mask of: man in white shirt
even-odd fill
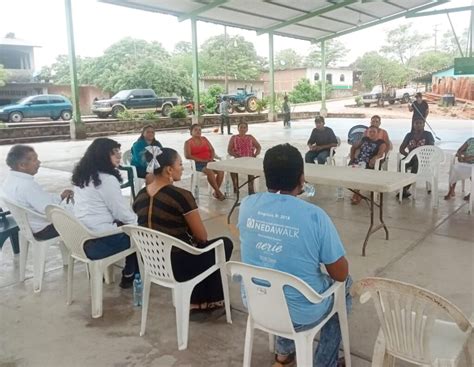
[[[11,169],[3,185],[3,191],[7,198],[19,205],[38,213],[44,215],[46,206],[53,204],[58,204],[63,200],[70,201],[73,197],[73,190],[64,190],[60,195],[56,194],[52,194],[44,191],[38,183],[34,181],[34,176],[37,173],[41,163],[38,159],[38,155],[31,146],[17,144],[13,146],[7,154],[6,163]],[[31,215],[28,217],[30,226],[35,238],[39,240],[47,240],[59,236],[53,225],[46,220],[38,216]]]

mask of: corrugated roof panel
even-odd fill
[[[304,14],[304,12],[294,10],[283,7],[273,4],[269,2],[265,2],[252,0],[233,0],[226,3],[220,7],[227,8],[231,8],[239,10],[248,11],[258,15],[266,16],[278,19],[282,21],[286,20],[286,19]]]
[[[252,27],[253,29],[257,29],[267,27],[275,23],[275,20],[271,19],[264,18],[257,15],[252,15],[239,12],[232,11],[225,8],[215,8],[208,11],[204,14],[201,15],[207,19],[213,19],[217,21],[231,22],[235,24],[241,24],[246,27]]]

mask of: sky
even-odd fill
[[[161,42],[167,50],[172,51],[178,41],[191,41],[191,26],[189,21],[180,22],[173,16],[147,12],[101,3],[96,0],[72,0],[76,51],[76,55],[93,57],[100,56],[107,47],[125,37],[130,37]],[[9,32],[14,32],[17,38],[32,42],[40,47],[35,50],[36,69],[38,70],[44,65],[51,65],[58,54],[67,54],[67,45],[64,0],[0,0],[0,37],[4,37]],[[411,21],[415,30],[422,33],[433,34],[436,27],[440,39],[443,33],[451,28],[445,14],[427,17],[408,19],[403,18],[356,32],[339,38],[350,51],[340,65],[347,65],[366,52],[379,49],[385,42],[386,33],[393,28]],[[268,57],[268,35],[257,36],[255,32],[227,27],[228,35],[241,35],[254,44],[259,55]],[[291,47],[302,55],[308,54],[311,46],[309,42],[274,36],[274,52]],[[210,37],[223,33],[223,26],[198,21],[198,42],[201,43]],[[459,12],[450,15],[457,34],[469,26],[470,12]],[[441,5],[439,9],[473,5],[474,0],[452,0],[449,4]]]

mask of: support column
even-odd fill
[[[471,58],[473,57],[472,48],[473,50],[474,36],[474,10],[472,9],[471,8],[470,25],[470,37],[468,37],[469,39],[469,51],[468,53]]]
[[[227,38],[227,26],[224,25],[224,63],[225,81],[225,85],[224,90],[225,88],[225,93],[228,94],[228,67],[227,62],[228,64],[227,55],[227,51],[228,53],[227,46],[228,41]]]
[[[321,41],[321,104],[320,113],[323,117],[327,117],[326,98],[326,59],[325,40]]]
[[[71,0],[65,0],[66,21],[68,44],[70,69],[71,87],[71,100],[73,108],[73,116],[70,122],[70,133],[71,139],[86,139],[86,129],[84,124],[81,119],[78,85],[74,38],[73,24]]]
[[[269,121],[277,121],[277,114],[275,106],[276,100],[275,96],[274,79],[274,56],[273,37],[273,33],[269,31],[268,35],[269,39],[269,61],[270,95],[269,107],[268,118]]]
[[[192,117],[192,123],[199,123],[200,111],[200,106],[199,83],[199,74],[198,55],[197,28],[196,21],[195,17],[191,17],[192,37],[192,61],[193,69],[192,82],[194,99],[194,114]]]

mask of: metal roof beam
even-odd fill
[[[303,15],[297,16],[291,19],[273,25],[267,28],[257,31],[257,35],[262,35],[262,34],[271,32],[284,27],[290,25],[312,18],[317,16],[337,9],[345,6],[351,4],[358,2],[360,0],[345,0],[334,4],[308,13]]]
[[[191,13],[184,14],[178,17],[178,21],[181,22],[186,20],[197,16],[207,11],[220,6],[221,5],[229,1],[230,0],[215,0],[201,7],[190,12]]]
[[[446,9],[437,10],[424,12],[415,12],[417,13],[407,15],[406,18],[411,18],[418,17],[435,15],[449,13],[467,11],[472,11],[474,10],[474,6],[464,6],[466,7],[461,7]]]
[[[418,7],[411,10],[404,11],[393,15],[382,18],[379,20],[364,24],[344,31],[336,32],[331,35],[325,36],[314,40],[313,43],[324,41],[335,38],[367,28],[380,24],[412,14],[429,8],[443,4],[449,2],[449,0],[437,0],[435,2]]]

